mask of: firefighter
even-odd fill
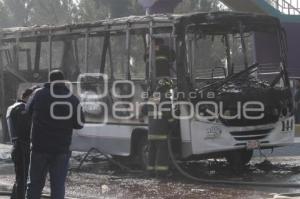
[[[148,111],[149,125],[149,133],[148,137],[149,143],[149,158],[147,170],[152,174],[156,174],[158,176],[164,176],[169,173],[169,166],[170,160],[169,162],[168,141],[168,135],[171,130],[172,124],[174,121],[172,117],[171,111],[172,107],[170,98],[167,97],[173,81],[167,79],[163,79],[159,81],[159,85],[157,89],[158,97],[154,96],[149,100],[156,103],[158,105],[155,107],[159,107],[158,103],[166,103],[161,107],[164,111],[158,109],[154,110],[154,108],[150,106]]]
[[[28,99],[32,93],[34,89],[26,89],[23,93],[20,100],[17,100],[17,102],[8,108],[6,117],[10,136],[13,147],[11,156],[14,163],[15,171],[15,181],[11,197],[13,199],[24,199],[25,197],[26,186],[30,156],[30,140],[31,122],[31,118],[25,111],[25,105]]]
[[[162,108],[167,109],[169,108],[169,112],[163,112],[159,110],[155,111],[153,107],[148,106],[149,128],[149,133],[148,137],[149,143],[149,157],[147,169],[150,174],[154,174],[158,176],[163,176],[169,173],[169,158],[167,141],[170,128],[170,123],[172,120],[170,112],[171,111],[171,107],[170,102],[164,105],[168,106]],[[173,63],[175,59],[175,54],[168,46],[164,46],[164,39],[155,39],[156,76],[158,80],[156,86],[155,93],[159,95],[157,97],[153,94],[150,100],[158,104],[164,102],[171,101],[166,97],[172,86],[172,81],[167,78],[171,76],[170,71]]]
[[[172,68],[172,63],[173,63],[175,59],[175,55],[174,51],[164,44],[164,40],[160,38],[156,38],[158,39],[155,39],[155,54],[156,72],[156,77],[169,77],[171,76],[170,72]]]

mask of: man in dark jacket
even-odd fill
[[[32,129],[32,147],[27,196],[28,199],[39,199],[41,195],[45,182],[46,176],[49,170],[50,177],[51,195],[51,199],[63,199],[65,194],[65,180],[67,175],[68,165],[71,154],[69,148],[71,143],[72,133],[73,129],[79,129],[84,128],[82,124],[84,121],[82,109],[79,101],[70,91],[62,81],[64,80],[64,76],[62,72],[58,70],[54,70],[49,74],[50,83],[46,83],[43,88],[37,90],[27,104],[26,109],[32,117],[33,124]]]
[[[13,148],[11,156],[14,163],[15,171],[15,181],[11,197],[13,199],[24,199],[25,197],[26,183],[28,174],[28,170],[30,157],[30,140],[31,120],[30,116],[25,112],[25,106],[26,102],[33,91],[32,89],[26,89],[23,93],[21,99],[8,108],[6,117],[10,136],[12,144],[13,144]]]

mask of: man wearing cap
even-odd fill
[[[30,140],[31,120],[30,116],[25,112],[25,106],[26,102],[33,91],[33,89],[27,89],[22,93],[21,99],[8,108],[6,117],[10,136],[13,146],[12,155],[12,159],[14,163],[15,171],[15,175],[16,175],[12,193],[11,198],[14,199],[24,199],[25,197],[26,184],[28,173],[28,169],[30,157]]]
[[[30,98],[26,106],[26,109],[31,116],[32,114],[32,146],[28,185],[27,190],[27,199],[40,199],[42,191],[44,187],[47,174],[49,172],[50,179],[51,197],[53,199],[64,199],[65,193],[65,182],[67,174],[69,161],[71,154],[69,147],[70,147],[73,129],[79,129],[83,128],[83,113],[78,99],[74,96],[63,82],[64,80],[64,74],[58,70],[53,70],[49,75],[50,83],[46,83],[43,88],[40,89],[35,92],[32,98]]]

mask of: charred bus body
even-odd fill
[[[173,83],[170,88],[172,108],[176,114],[172,116],[178,126],[174,136],[175,153],[182,159],[224,156],[232,163],[246,164],[251,158],[253,149],[270,148],[287,145],[293,142],[294,134],[293,102],[286,69],[287,65],[285,36],[278,19],[269,16],[227,12],[197,13],[185,15],[163,15],[137,16],[101,21],[93,23],[77,24],[55,27],[47,26],[23,28],[2,29],[1,34],[1,109],[3,114],[7,106],[11,104],[22,87],[47,81],[47,72],[54,68],[61,68],[72,83],[73,90],[81,98],[87,118],[85,128],[73,134],[73,150],[86,151],[93,147],[99,148],[111,155],[128,157],[146,165],[148,128],[147,118],[141,121],[143,105],[154,94],[157,83],[163,78],[156,76],[156,65],[155,38],[162,38],[166,46],[174,52],[177,58],[170,69],[170,77],[162,77]],[[274,59],[253,53],[257,47],[255,37],[266,37],[265,50],[269,49]]]

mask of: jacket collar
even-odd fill
[[[15,102],[22,103],[27,103],[25,101],[21,99],[17,99],[17,101]]]
[[[54,88],[67,88],[64,83],[55,83]],[[50,88],[50,87],[52,83],[48,82],[44,84],[45,89],[46,88]]]

